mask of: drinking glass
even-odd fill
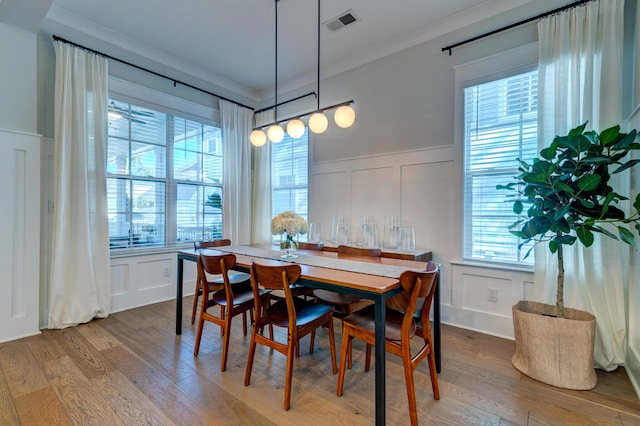
[[[308,242],[313,243],[317,243],[322,242],[322,223],[316,222],[310,222],[309,225]]]
[[[363,235],[362,246],[368,248],[379,248],[379,238],[378,225],[368,225],[365,229],[365,231]]]
[[[400,220],[399,216],[385,216],[383,246],[385,248],[393,249],[397,249],[400,241]]]
[[[374,216],[370,215],[363,215],[358,217],[358,224],[356,230],[356,245],[361,247],[366,245],[371,239],[371,235],[372,231],[371,228],[374,224]]]
[[[332,227],[332,235],[331,240],[332,244],[350,244],[350,224],[349,215],[341,214],[337,214],[333,216]]]
[[[416,248],[415,235],[415,227],[411,226],[402,226],[400,229],[401,240],[400,241],[400,250],[410,252],[415,252]]]

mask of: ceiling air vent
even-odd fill
[[[329,30],[334,31],[338,30],[347,26],[360,20],[351,9],[345,12],[334,18],[329,20],[324,23]]]

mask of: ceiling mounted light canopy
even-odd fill
[[[355,121],[356,115],[353,106],[354,100],[343,102],[320,109],[320,31],[321,27],[320,16],[320,0],[317,0],[317,92],[308,94],[315,94],[317,99],[317,106],[316,110],[285,119],[287,132],[291,138],[297,139],[303,136],[305,128],[301,118],[309,117],[308,124],[310,131],[316,134],[322,134],[327,130],[329,123],[325,112],[334,110],[334,120],[337,126],[344,129],[351,127]],[[278,120],[277,111],[278,106],[277,95],[277,40],[278,28],[277,5],[280,0],[275,0],[275,77],[274,106],[255,112],[257,113],[274,108],[274,123],[266,124],[255,128],[250,135],[251,143],[255,146],[263,146],[267,138],[274,143],[282,141],[284,137],[284,131]],[[294,101],[306,96],[305,95],[283,103]],[[267,127],[267,134],[262,130]]]

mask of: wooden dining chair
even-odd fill
[[[197,250],[208,248],[212,248],[231,245],[231,241],[228,239],[218,239],[220,240],[204,241],[194,241],[194,249]],[[246,284],[248,287],[250,284],[250,275],[247,273],[232,271],[228,274],[229,281],[231,285]],[[198,302],[199,298],[202,294],[202,286],[199,274],[196,277],[196,285],[194,293],[194,297],[192,310],[191,323],[194,324],[198,307]],[[222,277],[219,277],[208,280],[215,285],[222,285]],[[246,314],[243,318],[244,323],[246,324]]]
[[[337,293],[329,290],[320,289],[313,290],[314,297],[320,302],[334,307],[334,317],[341,318],[374,303],[370,300],[355,296]],[[338,257],[345,257],[356,256],[379,259],[382,251],[378,248],[362,248],[345,245],[339,245],[337,249]],[[348,352],[348,367],[352,368],[352,360],[351,351]]]
[[[435,291],[439,269],[423,272],[407,271],[402,273],[399,280],[402,292],[387,301],[385,336],[385,350],[402,358],[404,368],[411,425],[418,425],[415,389],[413,377],[413,372],[424,358],[428,359],[432,387],[434,399],[439,400],[440,398],[432,339],[429,327],[429,313]],[[342,318],[342,328],[343,332],[340,367],[338,375],[337,395],[342,397],[347,354],[351,349],[353,337],[366,342],[365,371],[370,370],[371,348],[375,342],[375,310],[373,305]],[[418,310],[423,326],[422,345],[413,355],[411,349],[411,340],[416,334],[416,320],[415,315]]]
[[[299,340],[307,334],[311,335],[309,352],[313,353],[315,333],[316,329],[324,325],[328,326],[332,366],[333,374],[337,372],[335,342],[333,322],[332,307],[307,301],[292,295],[290,285],[295,283],[301,275],[301,266],[296,264],[286,264],[275,266],[264,265],[253,263],[251,267],[251,280],[254,296],[256,319],[252,331],[244,385],[249,386],[257,344],[262,344],[285,355],[287,359],[286,366],[284,409],[289,411],[290,405],[293,368],[296,350]],[[269,290],[283,290],[286,298],[269,305],[264,305],[264,299],[258,297],[262,288]],[[275,326],[287,329],[286,344],[276,340],[276,335],[272,332],[268,338],[262,334],[265,326]]]
[[[231,285],[228,272],[235,264],[236,258],[234,254],[208,255],[202,253],[198,256],[197,267],[202,283],[203,301],[201,305],[194,350],[194,356],[198,356],[205,321],[211,322],[221,327],[223,342],[223,349],[221,363],[221,371],[225,372],[227,361],[232,319],[236,315],[243,314],[243,331],[246,336],[246,312],[254,309],[254,293],[250,285]],[[260,290],[255,296],[263,303],[268,303],[268,291]],[[221,275],[222,284],[208,281],[207,274]],[[216,305],[220,307],[220,316],[213,315],[208,309]]]
[[[340,318],[366,306],[372,303],[370,300],[360,298],[360,297],[342,294],[328,290],[320,289],[313,290],[313,295],[321,302],[335,307],[336,311],[334,314],[336,317]],[[362,248],[343,245],[339,245],[337,249],[338,257],[358,256],[372,258],[380,258],[382,251],[378,248]]]
[[[306,242],[300,242],[298,243],[299,247],[298,246],[299,250],[301,250],[322,251],[324,247],[323,243],[321,242],[312,243]]]

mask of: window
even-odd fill
[[[308,221],[308,128],[299,139],[293,139],[287,134],[281,142],[272,145],[272,217],[284,211],[291,210],[298,214]]]
[[[533,256],[523,259],[532,245],[518,248],[520,240],[508,232],[508,226],[519,218],[512,211],[512,199],[507,197],[508,191],[496,190],[496,185],[511,182],[513,177],[518,175],[518,164],[516,158],[529,160],[537,155],[537,70],[464,88],[464,208],[463,252],[466,259],[508,263],[522,263],[533,266]]]
[[[109,112],[107,176],[107,186],[110,248],[120,248],[161,245],[203,239],[222,238],[222,155],[221,132],[217,127],[115,100],[109,100]]]

